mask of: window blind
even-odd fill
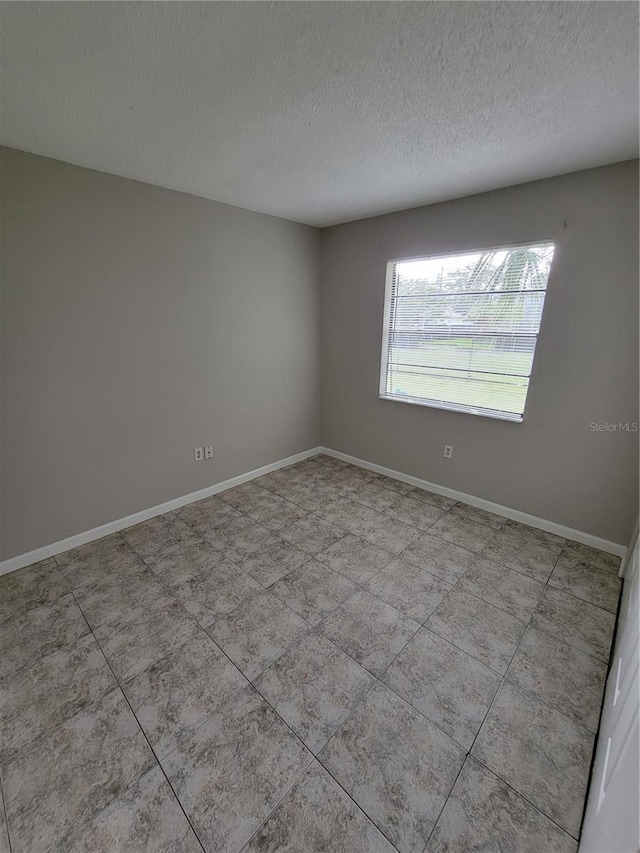
[[[387,274],[380,385],[380,397],[516,421],[522,421],[554,250],[554,243],[545,242],[434,257],[389,261]]]

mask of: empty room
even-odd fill
[[[639,248],[639,5],[635,2],[483,2],[0,2],[0,853],[638,853],[640,841]]]

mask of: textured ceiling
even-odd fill
[[[455,197],[638,156],[638,5],[633,2],[281,2],[115,2],[1,3],[2,43],[1,143],[65,161],[320,226]]]

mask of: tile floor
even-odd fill
[[[451,853],[502,851],[506,853],[569,853],[576,850],[620,587],[616,558],[322,455],[0,579],[0,775],[4,809],[0,809],[0,852],[24,853],[248,851]]]

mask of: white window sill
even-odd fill
[[[523,423],[523,415],[498,412],[493,412],[481,409],[461,405],[438,403],[440,402],[423,400],[415,398],[378,394],[378,398],[382,400],[407,404],[472,415],[516,423]]]

